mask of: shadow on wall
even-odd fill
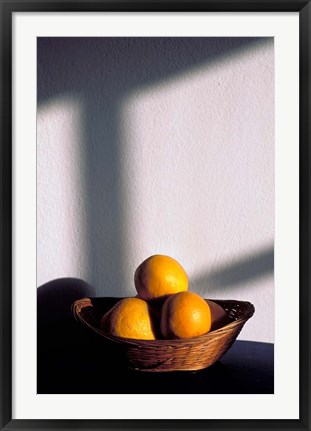
[[[94,289],[89,284],[82,280],[73,278],[62,278],[53,280],[41,286],[37,290],[37,310],[38,328],[70,320],[72,317],[71,310],[71,306],[73,302],[84,297],[91,297],[95,295]]]
[[[240,285],[273,273],[274,269],[274,247],[272,246],[260,251],[252,255],[250,255],[238,261],[228,265],[224,265],[215,270],[204,273],[192,279],[191,283],[194,289],[198,292],[205,293],[203,292],[213,293],[222,288],[230,288],[231,290]]]
[[[215,62],[265,43],[271,39],[259,38],[38,38],[38,80],[38,107],[50,99],[65,96],[77,96],[83,100],[85,110],[84,125],[84,140],[85,188],[87,198],[85,202],[87,212],[86,231],[90,248],[88,252],[92,257],[88,270],[87,279],[96,289],[96,294],[102,296],[101,286],[113,277],[113,284],[121,289],[115,293],[121,296],[125,293],[126,280],[115,262],[122,262],[122,251],[127,240],[124,226],[126,222],[126,209],[123,204],[122,193],[120,158],[122,143],[119,127],[120,111],[122,101],[126,95],[134,89],[184,74],[201,65],[208,67]],[[218,276],[218,282],[226,280],[226,276]]]

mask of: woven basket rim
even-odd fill
[[[72,311],[75,318],[77,320],[88,327],[99,335],[114,342],[125,345],[150,347],[163,346],[177,346],[187,343],[198,344],[207,342],[209,340],[213,340],[219,336],[223,336],[226,332],[230,331],[234,328],[243,324],[255,313],[255,307],[251,302],[231,299],[226,300],[216,299],[208,299],[220,304],[223,303],[230,303],[238,305],[244,305],[246,309],[244,314],[220,328],[214,330],[202,335],[190,338],[176,339],[165,339],[147,340],[135,339],[119,337],[108,334],[96,327],[92,325],[82,317],[80,312],[87,307],[93,307],[92,300],[105,299],[110,299],[120,300],[125,297],[116,298],[118,297],[86,297],[75,301],[72,305]]]

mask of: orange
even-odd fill
[[[153,319],[151,309],[147,302],[139,298],[124,298],[119,301],[102,317],[100,325],[101,329],[108,334],[125,338],[151,340],[155,340],[155,332]]]
[[[211,327],[211,331],[216,330],[228,324],[231,320],[225,310],[219,305],[213,301],[211,300],[206,300],[210,308],[212,319]]]
[[[188,290],[188,278],[186,273],[182,266],[177,261],[171,257],[163,255],[153,255],[148,258],[139,265],[135,272],[134,279],[136,289],[140,298],[147,300],[147,301],[160,298],[164,299],[169,295]]]
[[[206,301],[199,295],[193,292],[180,292],[167,298],[163,305],[162,309],[160,325],[163,337],[168,339],[175,338],[189,338],[205,334],[210,331],[212,318],[210,308]]]

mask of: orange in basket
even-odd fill
[[[101,329],[109,334],[125,338],[142,339],[150,340],[155,339],[155,330],[152,313],[151,312],[150,307],[146,301],[138,298],[124,298],[117,302],[103,317],[100,324]]]
[[[188,277],[183,267],[176,260],[171,257],[163,255],[152,255],[141,263],[136,270],[134,276],[134,281],[136,289],[140,298],[147,300],[147,301],[157,299],[164,299],[169,295],[188,290]]]
[[[164,302],[161,313],[161,332],[164,338],[168,339],[177,338],[190,338],[196,336],[202,335],[209,332],[211,328],[212,317],[209,305],[201,296],[193,292],[181,292],[174,295],[172,295]]]

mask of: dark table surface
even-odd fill
[[[43,394],[169,394],[269,394],[274,392],[274,344],[247,341],[236,341],[226,354],[215,364],[203,370],[197,371],[185,371],[160,373],[133,371],[127,369],[111,346],[88,331],[73,319],[68,319],[61,322],[38,326],[38,352],[37,361],[38,393]]]

